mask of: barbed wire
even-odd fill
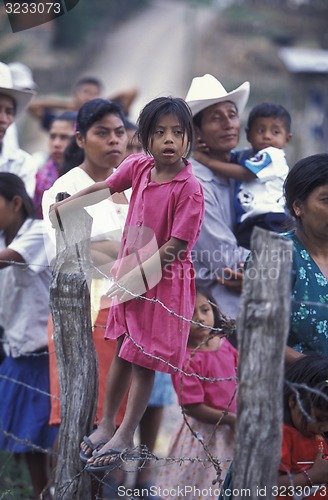
[[[207,448],[207,445],[199,434],[193,430],[188,421],[184,410],[182,409],[183,418],[190,431],[197,440],[201,442],[207,458],[203,459],[196,457],[158,457],[153,454],[144,448],[141,454],[137,459],[129,458],[129,461],[134,461],[139,463],[142,458],[143,464],[150,462],[154,462],[158,465],[170,463],[197,462],[206,463],[210,466],[214,466],[217,476],[215,482],[220,482],[221,464],[224,461],[231,461],[228,459],[213,457]],[[119,288],[128,293],[134,298],[145,300],[152,303],[156,303],[162,307],[167,313],[191,324],[211,330],[209,338],[219,334],[226,337],[235,331],[235,326],[224,317],[225,322],[223,327],[219,328],[210,327],[179,314],[169,308],[161,301],[155,298],[150,298],[143,295],[133,293],[123,286],[118,282],[114,282]],[[128,336],[133,343],[145,356],[153,358],[157,361],[167,364],[170,368],[184,376],[191,377],[196,377],[200,380],[214,383],[219,382],[237,380],[237,377],[220,378],[204,377],[195,373],[189,373],[173,365],[160,357],[147,353],[129,334]],[[35,445],[26,439],[23,440],[0,428],[0,432],[3,432],[5,436],[16,440],[18,443],[30,446],[32,450],[54,455],[54,451],[45,450]],[[30,390],[34,390],[39,393],[55,399],[60,399],[58,396],[48,393],[37,388],[11,378],[0,374],[0,378],[23,386]],[[318,306],[328,308],[328,304],[324,303],[304,300],[297,300],[291,298],[292,303],[303,305]],[[53,267],[49,265],[21,263],[9,260],[0,260],[0,262],[23,267],[36,266],[46,268]],[[229,403],[227,408],[223,411],[222,416],[219,421],[213,429],[213,433],[220,424],[223,417],[227,412],[235,395],[235,393]],[[297,401],[300,401],[298,389],[302,388],[312,390],[303,384],[299,387],[294,386],[297,396]],[[34,356],[47,355],[47,353],[28,353],[27,356]],[[108,278],[97,266],[92,266],[94,270]],[[107,328],[105,326],[95,324],[94,327],[103,328]],[[88,471],[87,466],[81,472]],[[128,461],[123,459],[122,463]]]

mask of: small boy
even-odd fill
[[[280,232],[285,231],[289,219],[285,212],[283,193],[283,183],[289,170],[283,149],[291,141],[291,118],[289,113],[283,106],[270,103],[263,103],[254,107],[249,114],[246,130],[247,139],[252,146],[252,150],[240,151],[237,157],[240,164],[222,162],[211,158],[207,155],[198,151],[194,154],[195,159],[200,161],[219,174],[224,176],[233,178],[238,181],[235,194],[235,202],[237,217],[237,227],[235,232],[239,245],[250,249],[250,236],[255,225],[271,231]]]

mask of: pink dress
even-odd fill
[[[119,256],[111,274],[118,279],[129,255],[131,269],[151,256],[157,248],[162,247],[172,236],[188,242],[186,251],[163,268],[161,278],[156,276],[146,277],[148,288],[142,295],[150,299],[157,299],[164,304],[168,311],[159,303],[137,298],[111,307],[106,328],[105,338],[116,338],[125,335],[119,356],[128,361],[147,368],[170,373],[174,373],[174,367],[181,368],[186,348],[189,331],[189,322],[179,317],[192,318],[195,299],[194,271],[190,252],[198,238],[204,214],[204,203],[202,187],[192,172],[191,164],[186,161],[186,167],[172,180],[159,184],[150,180],[151,170],[154,166],[154,159],[143,154],[136,154],[128,157],[106,181],[110,191],[121,192],[132,186],[132,193]]]
[[[220,460],[221,474],[220,480],[224,480],[233,456],[234,440],[233,432],[230,426],[226,425],[215,426],[186,416],[189,425],[198,438],[193,435],[183,419],[179,422],[171,441],[167,457],[174,458],[180,458],[187,457],[193,460],[169,462],[159,469],[157,480],[157,485],[162,491],[166,489],[172,493],[166,497],[172,499],[206,500],[218,498],[220,486],[217,482],[214,486],[212,482],[217,478],[215,469],[204,450],[203,442],[210,454],[216,459]],[[233,398],[229,411],[236,414],[236,399],[234,395],[236,387],[237,350],[224,338],[216,351],[207,351],[187,349],[184,365],[185,372],[196,374],[202,377],[225,380],[212,382],[201,380],[196,377],[189,377],[176,373],[172,378],[173,382],[180,404],[192,404],[203,403],[211,407],[223,410],[228,407],[229,402]]]

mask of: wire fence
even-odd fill
[[[119,468],[124,469],[125,473],[134,473],[144,467],[158,468],[171,464],[180,464],[188,462],[199,462],[205,467],[213,467],[213,485],[220,483],[221,464],[231,460],[224,457],[216,457],[211,454],[203,437],[193,430],[188,421],[188,417],[182,407],[182,417],[186,426],[188,427],[194,438],[202,444],[206,458],[201,458],[197,456],[165,457],[158,456],[150,452],[145,446],[141,445],[127,452],[122,452]],[[218,328],[205,326],[201,323],[182,316],[169,308],[160,300],[147,297],[138,294],[134,294],[117,283],[125,291],[138,298],[159,304],[168,314],[176,316],[183,321],[211,330],[208,338],[202,342],[206,342],[217,335],[229,337],[235,330],[235,322],[222,317],[222,327]],[[172,365],[165,360],[149,353],[130,336],[130,340],[144,355],[166,364],[175,371],[186,377],[195,377],[202,381],[216,383],[237,380],[237,377],[221,378],[205,377],[196,373],[191,373]],[[56,457],[57,453],[53,450],[39,448],[27,438],[23,440],[3,429],[0,422],[0,432],[17,443],[27,445],[31,451],[41,452],[51,457]],[[21,385],[31,391],[45,395],[51,399],[59,399],[57,395],[46,392],[0,373],[0,379],[8,383]],[[28,265],[44,267],[52,267],[47,265],[19,263],[12,261],[1,260],[2,263],[26,268]],[[297,304],[305,304],[311,306],[319,306],[328,309],[328,304],[308,301],[297,301],[290,299]],[[24,356],[34,357],[55,355],[54,351],[46,353],[24,353]],[[92,473],[95,479],[102,485],[108,483],[105,473],[101,478],[98,474]],[[6,462],[4,461],[0,466],[0,486],[1,484],[1,477],[5,474]],[[9,497],[10,490],[0,490],[0,499]],[[81,474],[88,472],[88,466],[81,465]],[[233,398],[232,397],[223,413],[228,412]],[[106,326],[95,323],[93,327],[104,328]],[[93,266],[97,273],[103,274],[99,268]],[[0,341],[5,347],[6,341],[3,337]],[[294,389],[297,394],[300,388],[295,385]],[[220,423],[213,427],[213,432]]]

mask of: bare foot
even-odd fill
[[[85,437],[81,443],[80,447],[82,451],[87,457],[91,457],[93,452],[101,449],[114,435],[116,428],[111,424],[105,421],[101,421],[98,427],[89,437]]]

